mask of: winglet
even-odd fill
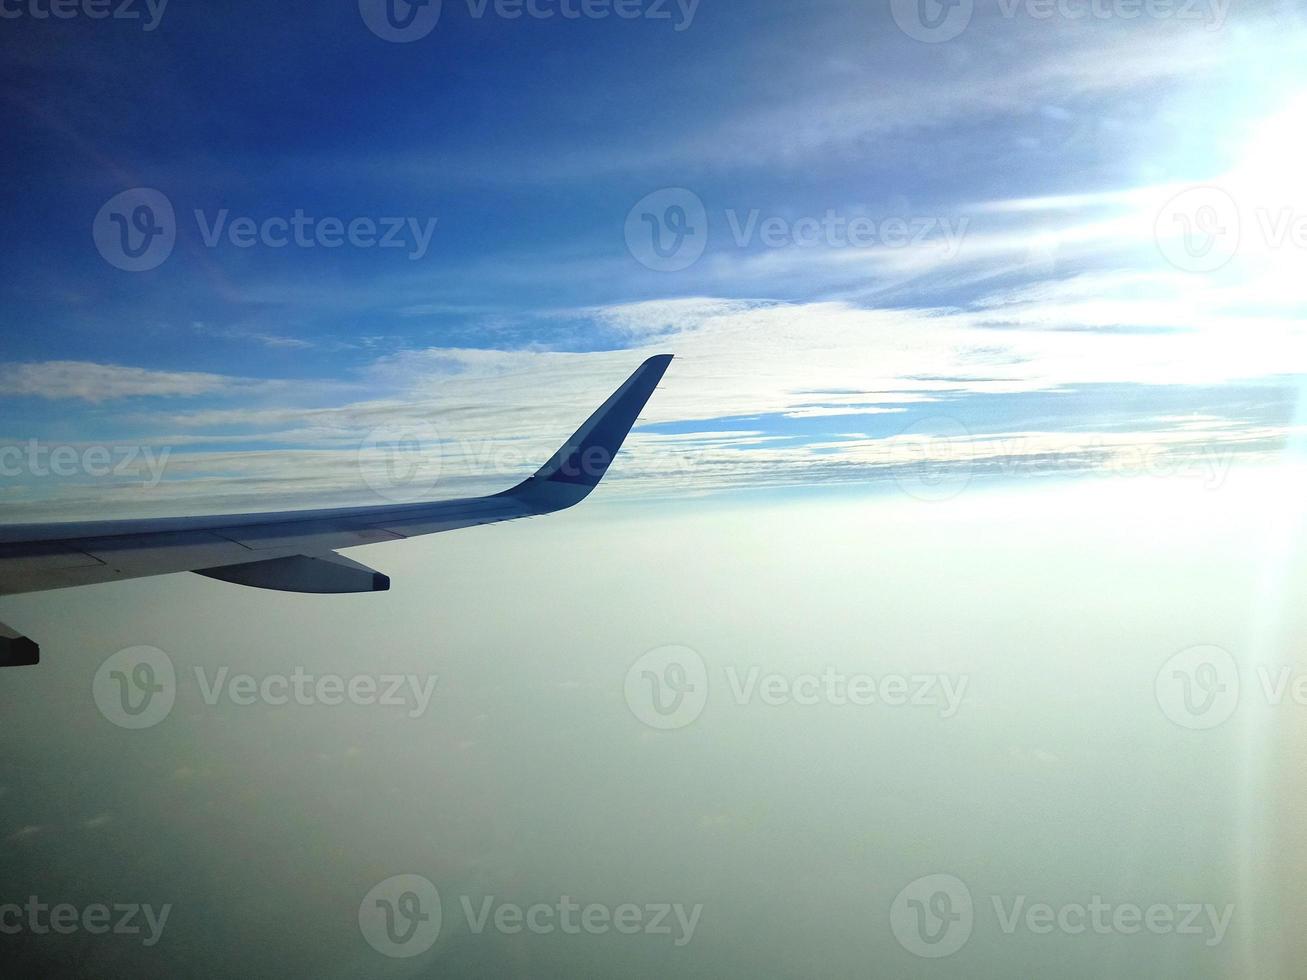
[[[563,445],[545,465],[527,480],[503,494],[527,501],[542,512],[565,509],[582,501],[593,491],[608,470],[638,417],[672,361],[674,355],[658,355],[647,360],[628,379]]]

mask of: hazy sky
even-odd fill
[[[948,502],[810,494],[801,503],[730,500],[632,509],[603,502],[556,518],[353,551],[395,578],[389,595],[330,598],[277,595],[178,576],[4,600],[0,608],[55,652],[39,669],[7,671],[0,693],[8,750],[0,768],[0,898],[171,905],[160,941],[148,948],[140,935],[6,936],[20,963],[98,962],[105,976],[177,976],[198,960],[223,973],[306,976],[569,976],[1292,977],[1280,958],[1300,901],[1298,830],[1302,702],[1271,703],[1258,677],[1286,666],[1302,678],[1303,588],[1302,474],[1238,475],[1218,492],[1100,479],[993,493],[973,490]],[[702,905],[693,936],[474,932],[461,905],[556,903],[565,895],[580,903]],[[436,677],[429,702],[406,693],[400,705],[241,703],[219,675],[289,676],[299,669],[314,675]],[[440,937],[410,960],[382,956],[360,935],[358,908],[373,887],[398,875],[420,875],[440,890]],[[912,881],[942,873],[964,883],[973,904],[971,933],[949,958],[921,959],[896,938],[894,900]],[[1112,906],[1212,907],[1222,932],[1200,919],[1196,932],[1035,932],[1014,905],[1087,906],[1096,897]],[[95,696],[97,670],[116,651],[144,645],[166,654],[177,674],[169,711],[138,731]],[[1227,714],[1184,715],[1168,667],[1177,652],[1214,645],[1230,652],[1244,687]],[[658,720],[638,668],[665,647],[703,665],[703,700]],[[886,700],[854,704],[804,691],[803,677],[871,676]],[[936,679],[920,704],[898,703],[884,680]]]

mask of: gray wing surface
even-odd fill
[[[327,594],[382,591],[390,587],[387,577],[337,554],[335,550],[546,514],[572,507],[586,498],[603,478],[671,361],[672,355],[661,355],[648,359],[533,476],[509,490],[490,496],[421,503],[245,515],[0,526],[0,596],[190,571],[226,582],[273,590]],[[34,653],[31,643],[0,624],[0,657]]]

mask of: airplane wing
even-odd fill
[[[389,578],[334,552],[340,549],[552,513],[578,504],[592,492],[607,471],[673,356],[661,354],[646,361],[534,475],[509,490],[490,496],[424,503],[208,517],[0,526],[0,596],[188,571],[226,582],[279,591],[326,594],[386,591]],[[40,657],[36,644],[0,623],[0,666],[36,663]]]

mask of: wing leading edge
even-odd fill
[[[273,590],[330,594],[386,590],[389,579],[333,552],[339,549],[552,513],[577,505],[593,491],[608,470],[671,361],[671,354],[649,358],[559,449],[534,475],[509,490],[491,496],[426,503],[209,517],[0,526],[0,595],[18,594],[190,570],[223,581]],[[7,662],[34,663],[31,642],[0,625],[0,667]]]

